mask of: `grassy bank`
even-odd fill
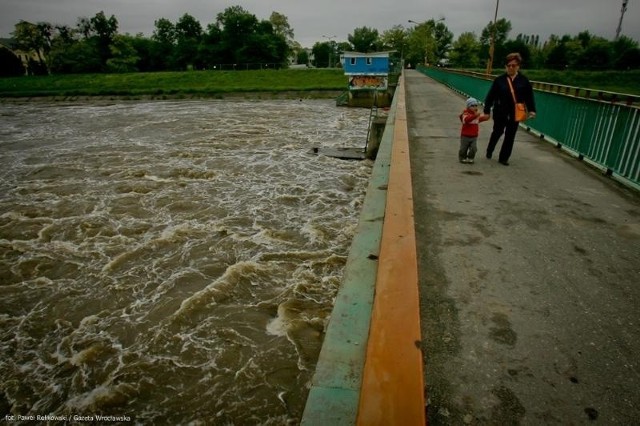
[[[301,70],[213,71],[167,72],[116,74],[90,74],[39,76],[0,78],[0,98],[29,98],[46,96],[59,98],[78,97],[161,98],[216,97],[222,98],[232,94],[259,93],[265,96],[318,97],[335,97],[337,92],[347,90],[347,80],[341,69],[307,69]],[[590,89],[640,95],[640,70],[628,71],[604,71],[600,72],[578,71],[524,70],[525,74],[533,81],[545,82]]]
[[[93,96],[106,97],[113,96],[134,98],[139,97],[214,97],[232,93],[258,92],[275,94],[285,92],[307,93],[315,97],[321,97],[323,92],[333,93],[347,89],[347,80],[342,70],[307,69],[297,70],[228,71],[157,72],[151,73],[59,75],[0,78],[0,97],[10,98],[19,97],[76,97]]]

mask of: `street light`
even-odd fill
[[[322,35],[322,37],[328,39],[330,43],[331,49],[329,55],[329,68],[332,68],[332,57],[334,49],[334,41],[337,36],[333,35],[334,36],[330,36]]]
[[[437,20],[431,20],[420,23],[412,20],[408,20],[409,23],[412,23],[417,25],[418,26],[425,25],[426,27],[425,42],[425,55],[424,62],[425,66],[428,66],[428,59],[429,41],[429,37],[431,33],[430,28],[429,30],[428,24],[432,23],[435,29],[435,24],[437,23],[445,20],[445,18],[444,17]]]
[[[427,66],[428,60],[427,55],[428,47],[428,31],[426,31],[425,42],[425,51],[424,62],[425,66]],[[425,24],[426,24],[426,22],[422,23],[417,22],[412,20],[408,20],[409,23],[412,23],[417,25],[418,26]]]
[[[492,31],[489,50],[489,57],[487,65],[486,74],[489,75],[492,73],[492,69],[494,57],[495,43],[496,24],[499,4],[499,0],[496,0],[496,6],[494,18]]]

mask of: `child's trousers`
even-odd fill
[[[459,161],[468,160],[474,160],[477,150],[477,137],[473,137],[461,136],[460,141],[459,157]]]

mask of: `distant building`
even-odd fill
[[[369,53],[353,52],[345,52],[341,55],[340,60],[345,74],[348,78],[348,95],[347,104],[350,106],[368,106],[372,105],[381,106],[388,106],[392,97],[392,91],[389,91],[389,76],[391,67],[390,58],[390,52],[373,52]]]
[[[10,39],[2,38],[0,41],[0,48],[6,49],[18,58],[22,64],[24,71],[24,75],[34,74],[33,70],[34,64],[41,64],[42,58],[44,58],[44,53],[42,49],[38,52],[34,50],[26,51],[20,49],[14,39]]]
[[[374,52],[370,53],[350,52],[345,52],[341,57],[341,62],[343,66],[344,72],[349,78],[349,90],[386,90],[388,85],[388,78],[390,70],[390,60],[389,58],[390,52]]]

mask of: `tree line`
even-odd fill
[[[561,70],[565,69],[582,70],[624,70],[640,68],[640,50],[638,42],[626,36],[622,36],[612,41],[592,34],[588,31],[584,31],[575,36],[567,35],[552,35],[543,43],[537,35],[518,34],[515,38],[507,38],[512,29],[511,23],[505,19],[499,19],[495,24],[489,23],[483,30],[479,38],[472,33],[462,33],[451,46],[449,55],[452,63],[465,68],[482,66],[488,56],[490,41],[493,33],[495,38],[495,58],[500,61],[510,52],[520,52],[527,68],[536,69],[552,69]]]
[[[416,64],[445,65],[463,69],[485,68],[489,59],[490,46],[493,38],[495,63],[499,65],[509,52],[518,52],[522,55],[525,66],[530,69],[625,70],[640,68],[640,50],[638,42],[626,36],[622,36],[612,41],[593,35],[588,31],[583,31],[576,36],[566,35],[561,36],[551,35],[545,42],[541,41],[539,35],[518,34],[515,38],[510,38],[512,27],[511,22],[503,18],[494,23],[489,21],[479,36],[472,32],[464,32],[455,39],[444,22],[431,19],[407,29],[399,25],[383,33],[377,40],[380,45],[402,52],[405,62]]]
[[[455,39],[443,20],[430,20],[407,27],[397,25],[381,33],[376,29],[365,27],[356,28],[345,43],[332,40],[316,42],[310,52],[295,41],[293,31],[285,15],[274,11],[268,20],[261,20],[240,6],[232,6],[218,14],[213,22],[204,27],[191,15],[185,14],[175,22],[162,18],[155,21],[153,34],[149,37],[118,33],[118,19],[100,12],[91,18],[79,18],[75,27],[40,22],[35,24],[20,20],[12,34],[15,48],[24,52],[36,52],[29,60],[28,73],[36,74],[139,72],[196,69],[229,69],[282,68],[294,63],[325,67],[339,66],[339,55],[346,51],[394,51],[408,64],[426,64],[468,68],[482,68],[486,66],[493,40],[496,63],[509,52],[520,51],[527,68],[594,70],[618,69],[623,70],[640,68],[640,49],[637,41],[624,36],[611,41],[584,31],[577,35],[550,36],[544,43],[537,35],[518,35],[511,39],[512,24],[504,18],[487,24],[480,35],[466,31]],[[0,49],[0,75],[23,75],[25,71],[21,61],[6,49]]]
[[[12,33],[15,50],[38,53],[29,59],[29,72],[35,74],[58,73],[92,73],[139,72],[196,69],[212,69],[224,64],[232,67],[241,64],[283,66],[295,45],[293,33],[285,16],[274,11],[268,20],[260,20],[240,6],[232,6],[218,14],[215,21],[204,27],[192,16],[186,13],[174,23],[165,18],[156,20],[153,34],[149,39],[140,34],[134,36],[118,33],[118,22],[115,16],[108,17],[101,11],[91,18],[79,18],[75,28],[43,22],[35,24],[24,21],[19,22]],[[15,68],[18,64],[19,58],[3,58],[2,64],[13,62]]]

